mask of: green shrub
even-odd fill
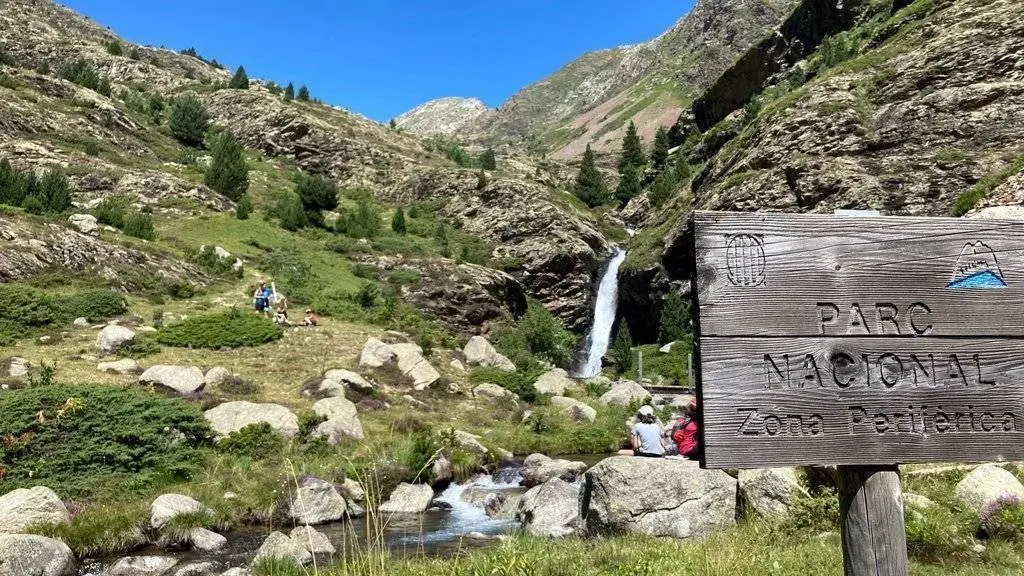
[[[565,329],[564,325],[541,304],[536,301],[529,301],[526,313],[516,323],[513,329],[499,332],[495,339],[496,345],[518,365],[520,364],[512,356],[520,352],[524,352],[557,365],[564,365],[568,359],[576,342],[576,335]]]
[[[407,232],[407,228],[405,214],[403,209],[400,205],[396,209],[392,218],[391,225],[392,231],[400,235],[405,235]]]
[[[34,181],[34,177],[32,177],[15,169],[5,157],[0,162],[0,204],[5,204],[11,206],[21,206],[25,198],[30,181]]]
[[[58,323],[67,316],[60,312],[57,299],[44,292],[20,284],[0,284],[0,301],[4,302],[0,309],[0,320],[6,320],[17,324],[23,327],[42,327]]]
[[[262,460],[280,456],[284,449],[284,442],[280,435],[266,422],[251,424],[229,434],[217,443],[217,450],[221,452],[249,458],[256,460]]]
[[[66,318],[74,318],[85,317],[91,322],[96,322],[112,318],[124,314],[128,311],[126,299],[123,294],[107,289],[96,289],[81,292],[62,298],[62,304]]]
[[[480,156],[478,162],[482,170],[496,170],[496,157],[493,149],[487,148]]]
[[[318,175],[311,176],[305,175],[300,175],[296,188],[296,192],[306,213],[308,220],[316,226],[323,226],[323,219],[322,212],[334,210],[338,207],[338,193],[335,183],[329,178]]]
[[[209,431],[200,409],[176,399],[170,399],[135,389],[121,389],[104,386],[75,386],[53,385],[13,391],[0,395],[0,436],[10,440],[0,443],[0,465],[5,473],[0,481],[0,493],[14,488],[46,485],[65,498],[81,497],[115,483],[124,483],[123,489],[139,488],[170,480],[184,480],[196,472],[201,453],[199,448],[208,443]]]
[[[790,508],[790,512],[783,522],[782,528],[790,534],[812,533],[819,533],[836,530],[839,526],[840,508],[838,497],[833,488],[822,488],[818,493],[808,497],[798,497],[794,499]]]
[[[951,215],[958,217],[968,213],[991,192],[1013,176],[1024,170],[1024,156],[1018,158],[1007,167],[984,178],[957,198],[951,210]]]
[[[86,141],[83,147],[83,150],[87,155],[95,157],[99,155],[101,151],[98,144],[95,140],[91,140]]]
[[[255,314],[245,313],[236,309],[191,317],[183,321],[162,327],[157,333],[157,341],[167,346],[218,349],[223,347],[232,348],[257,346],[280,339],[284,333],[281,328],[269,320]]]
[[[176,139],[184,144],[196,147],[202,145],[209,123],[209,117],[201,102],[193,94],[176,99],[172,104],[169,125],[172,134]]]
[[[106,49],[108,54],[116,56],[123,56],[123,48],[120,42],[116,40],[112,40],[106,44]]]
[[[957,558],[962,559],[970,555],[974,541],[970,530],[965,530],[963,521],[942,505],[937,505],[926,508],[905,508],[905,524],[908,553],[914,559],[926,562],[942,562]]]
[[[133,340],[119,348],[116,354],[122,357],[136,359],[136,360],[152,356],[161,352],[161,348],[158,342],[149,334],[141,334],[136,336]]]
[[[401,268],[393,271],[388,275],[388,282],[392,284],[401,285],[410,285],[418,283],[421,277],[419,272],[415,270],[407,268]]]
[[[615,360],[617,373],[621,375],[629,372],[633,367],[634,360],[633,349],[633,343],[628,325],[624,319],[621,320],[617,334],[612,344],[611,353]]]
[[[274,211],[280,222],[280,226],[286,230],[295,231],[308,226],[309,222],[307,214],[304,209],[300,199],[296,194],[285,192],[279,198]]]
[[[205,184],[218,193],[234,201],[241,199],[246,193],[249,187],[248,170],[241,145],[229,133],[223,133],[214,139],[212,147],[212,159],[209,168],[205,171],[204,180]]]
[[[123,196],[113,196],[105,198],[92,210],[92,214],[96,217],[99,223],[109,225],[118,228],[122,228],[124,224],[124,218],[131,205],[130,199]]]
[[[470,381],[474,384],[493,383],[518,395],[523,402],[533,403],[537,401],[537,394],[533,385],[541,374],[540,370],[526,370],[517,364],[518,371],[511,372],[491,367],[482,367],[474,368],[470,375]]]
[[[93,90],[99,89],[101,79],[100,76],[92,64],[83,58],[80,58],[75,60],[64,63],[58,70],[58,76],[64,79],[86,88]]]
[[[687,338],[690,334],[690,327],[691,323],[689,302],[675,290],[670,290],[665,299],[662,309],[659,324],[659,334],[658,341],[662,344],[667,344]]]
[[[335,225],[336,232],[352,238],[372,238],[378,235],[381,229],[381,223],[380,216],[370,199],[360,199],[354,212],[346,212],[339,217]]]
[[[310,101],[310,93],[308,88],[306,85],[302,85],[299,89],[296,98],[300,101],[306,102]]]
[[[22,203],[22,208],[29,214],[40,216],[46,214],[46,207],[44,201],[35,195],[27,196]]]
[[[981,534],[990,539],[1002,539],[1010,541],[1020,540],[1024,542],[1024,503],[1015,496],[1003,496],[983,509],[980,514]]]
[[[243,66],[239,66],[235,73],[228,84],[228,88],[233,89],[238,89],[247,90],[251,84]]]
[[[1,49],[0,50],[0,65],[15,67],[17,66],[17,62],[13,55]]]
[[[253,209],[250,197],[248,194],[244,194],[236,203],[235,215],[238,220],[247,220],[249,217]]]
[[[142,239],[151,240],[155,239],[155,231],[151,214],[139,212],[132,212],[125,215],[123,219],[123,230],[125,234]]]

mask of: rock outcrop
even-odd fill
[[[301,544],[312,554],[333,554],[337,551],[326,535],[309,526],[298,526],[292,530],[289,536],[292,540]]]
[[[95,345],[96,350],[103,354],[110,354],[114,353],[122,347],[133,341],[136,336],[135,332],[126,327],[111,324],[105,327],[98,333]]]
[[[651,394],[642,386],[635,382],[627,380],[617,382],[613,383],[611,389],[602,395],[599,400],[602,404],[612,406],[626,406],[635,401],[643,402],[650,398]]]
[[[178,560],[172,557],[160,556],[133,556],[122,558],[109,567],[104,573],[105,576],[164,576],[178,564]]]
[[[273,558],[299,565],[305,565],[313,562],[313,556],[302,541],[292,538],[280,532],[273,532],[266,538],[254,557],[253,561],[254,565],[261,560]]]
[[[566,482],[575,483],[587,469],[587,465],[582,462],[578,462],[561,459],[553,459],[541,454],[531,454],[523,461],[522,480],[522,485],[529,487],[537,486],[545,483],[553,478],[558,478]]]
[[[165,494],[156,498],[152,503],[150,509],[150,524],[153,528],[158,530],[175,518],[182,515],[203,514],[213,515],[214,511],[191,497],[179,494]]]
[[[555,368],[541,375],[534,384],[534,388],[538,394],[543,394],[557,396],[564,396],[567,390],[572,390],[578,387],[577,383],[573,380],[569,378],[567,373],[564,369]]]
[[[442,375],[422,356],[423,350],[417,345],[409,343],[387,344],[375,338],[370,338],[365,344],[360,356],[359,364],[360,368],[380,368],[388,366],[395,366],[416,390],[422,390],[428,388],[439,380]]]
[[[225,403],[206,411],[204,415],[210,426],[219,438],[226,436],[251,424],[268,423],[273,429],[286,438],[291,438],[299,432],[298,419],[295,414],[285,407],[277,404],[259,404],[243,401]]]
[[[48,524],[65,524],[70,522],[71,518],[66,507],[57,494],[47,487],[37,486],[30,489],[16,489],[0,496],[0,534],[22,532],[30,526]]]
[[[347,440],[362,440],[364,436],[362,425],[358,417],[356,405],[342,396],[323,398],[314,404],[313,409],[316,414],[327,420],[319,424],[314,434],[315,436],[327,438],[330,445],[336,445]]]
[[[479,99],[469,98],[448,97],[429,101],[417,107],[394,118],[396,128],[414,133],[428,135],[437,134],[450,136],[455,134],[489,110]]]
[[[194,366],[156,365],[145,370],[139,377],[139,382],[144,385],[152,385],[170,390],[180,395],[188,395],[203,389],[206,385],[205,376],[199,368]]]
[[[956,487],[955,491],[956,497],[975,512],[980,512],[1001,498],[1014,497],[1019,501],[1024,501],[1024,485],[1010,472],[993,464],[985,464],[971,471]]]
[[[136,360],[130,359],[124,359],[120,360],[107,362],[102,362],[97,365],[97,371],[123,375],[134,375],[141,374],[143,370]]]
[[[738,476],[738,485],[740,494],[744,500],[759,516],[767,518],[787,515],[795,497],[802,495],[809,496],[806,489],[799,483],[795,470],[791,468],[776,468],[772,469],[740,470]]]
[[[512,372],[516,371],[516,366],[506,357],[500,354],[487,339],[481,336],[473,336],[467,343],[463,349],[463,353],[469,366],[480,366],[493,367]]]
[[[383,513],[402,514],[412,514],[421,513],[426,510],[433,498],[433,491],[429,485],[402,483],[392,492],[388,500],[379,506],[378,510]]]
[[[576,422],[594,422],[596,419],[597,411],[588,405],[576,399],[562,396],[552,396],[550,399],[551,405],[562,409],[563,413],[570,419]]]
[[[498,385],[489,383],[483,383],[473,388],[472,394],[475,398],[488,400],[496,403],[510,402],[514,404],[518,404],[518,396],[514,393]]]
[[[37,535],[17,534],[0,534],[0,576],[71,576],[75,574],[75,558],[69,547],[61,541]]]
[[[682,539],[707,537],[712,531],[735,525],[737,498],[737,481],[721,470],[701,470],[695,461],[617,456],[602,461],[586,472],[580,507],[586,529],[590,534],[627,533]]]
[[[308,477],[303,480],[294,494],[288,509],[289,518],[300,524],[309,525],[315,525],[345,519],[347,511],[347,505],[345,500],[338,492],[332,484],[316,478]]]

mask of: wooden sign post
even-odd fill
[[[957,219],[697,212],[693,219],[693,310],[697,336],[695,369],[704,422],[702,465],[709,468],[751,468],[806,465],[840,465],[844,556],[847,575],[905,575],[907,560],[897,464],[936,461],[993,461],[1024,458],[1024,225],[1014,222]]]

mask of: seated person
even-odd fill
[[[677,454],[690,459],[699,459],[699,422],[698,405],[695,397],[690,402],[683,417],[676,422],[672,432],[672,439],[676,444]]]
[[[318,325],[319,321],[318,317],[315,315],[311,309],[305,309],[305,317],[301,323],[304,326],[316,327]]]
[[[637,420],[632,429],[632,440],[634,455],[645,457],[663,457],[666,452],[661,442],[662,432],[652,407],[645,405],[640,408],[637,413]]]
[[[287,311],[283,308],[279,307],[276,312],[274,318],[274,322],[280,325],[285,326],[291,325],[288,319]]]

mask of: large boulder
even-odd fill
[[[140,375],[139,380],[140,384],[159,386],[173,391],[181,395],[188,395],[203,389],[206,384],[205,376],[199,368],[194,366],[189,367],[173,365],[157,365],[149,368]]]
[[[326,396],[343,396],[346,388],[365,394],[372,392],[374,388],[373,384],[358,374],[349,370],[339,369],[333,369],[326,372],[320,385],[319,391]]]
[[[219,366],[216,366],[209,369],[204,376],[205,385],[217,385],[222,383],[233,375],[231,372],[224,368]]]
[[[440,374],[422,355],[422,348],[415,344],[407,343],[399,343],[390,346],[397,358],[397,364],[399,369],[405,377],[411,380],[414,389],[421,390],[428,388],[440,379]]]
[[[603,460],[584,474],[585,481],[580,503],[583,521],[590,534],[629,533],[658,537],[685,538],[704,538],[715,530],[735,525],[737,498],[737,481],[721,470],[701,470],[696,462],[675,459],[617,456]]]
[[[553,396],[549,399],[552,405],[559,408],[572,420],[576,422],[595,422],[597,414],[595,409],[588,405],[576,399],[563,396]]]
[[[635,382],[627,380],[623,380],[613,384],[610,390],[604,393],[599,399],[602,404],[612,406],[627,406],[636,401],[644,402],[650,398],[651,394],[639,384]]]
[[[61,541],[37,535],[17,534],[0,534],[0,576],[70,576],[75,574],[75,561],[73,553],[67,545]]]
[[[150,508],[150,524],[153,528],[158,530],[174,518],[181,515],[192,514],[207,514],[212,516],[214,512],[197,500],[188,496],[177,494],[163,494],[153,501]]]
[[[29,489],[17,489],[0,496],[0,534],[22,532],[29,526],[39,524],[65,524],[71,521],[69,512],[57,494],[47,487],[39,486]]]
[[[741,470],[738,475],[738,481],[739,493],[746,503],[760,516],[766,518],[786,515],[794,499],[799,495],[808,496],[807,490],[799,483],[795,469],[789,468],[775,468],[771,469]]]
[[[473,388],[472,393],[475,398],[488,400],[494,402],[509,402],[514,404],[518,404],[518,395],[505,388],[495,384],[489,383],[484,383]]]
[[[253,565],[261,560],[274,558],[299,565],[305,565],[313,562],[313,557],[304,544],[280,532],[275,531],[267,537],[257,552],[253,560]]]
[[[576,482],[588,467],[585,463],[559,459],[552,459],[542,454],[532,454],[524,460],[522,472],[522,484],[530,488],[544,483],[553,478],[558,478],[567,482]]]
[[[68,220],[71,226],[78,230],[81,233],[94,236],[98,236],[98,232],[99,228],[97,219],[95,216],[88,214],[72,214]]]
[[[514,372],[517,368],[508,358],[500,354],[496,350],[487,339],[481,336],[473,336],[469,340],[463,350],[466,359],[466,363],[471,366],[485,366],[498,368],[505,371]]]
[[[161,556],[135,556],[120,559],[111,566],[104,572],[104,576],[164,576],[173,568],[178,564],[178,560],[174,558]]]
[[[347,511],[346,501],[338,492],[332,484],[319,479],[310,477],[303,480],[294,495],[288,510],[289,518],[300,524],[313,525],[326,523],[343,519]]]
[[[430,485],[401,483],[391,494],[388,501],[379,506],[379,511],[384,513],[407,514],[421,513],[426,510],[433,498],[433,491]]]
[[[105,327],[98,333],[95,346],[98,351],[103,354],[112,354],[127,344],[133,341],[136,336],[135,332],[128,328],[112,324]]]
[[[342,396],[323,398],[314,404],[313,409],[316,414],[328,420],[319,424],[314,434],[318,437],[325,437],[331,445],[336,445],[350,439],[360,440],[364,438],[363,428],[357,414],[356,405]]]
[[[975,469],[957,484],[955,491],[956,496],[975,512],[980,512],[1000,499],[1008,497],[1016,497],[1019,501],[1024,501],[1024,486],[1013,474],[1001,467],[991,464],[985,464]]]
[[[393,363],[396,361],[396,355],[389,345],[376,338],[369,338],[365,344],[362,350],[359,361],[359,367],[364,368],[380,368]]]
[[[97,369],[101,372],[124,375],[132,375],[141,373],[142,369],[138,362],[131,358],[108,362],[102,362],[97,365]]]
[[[337,551],[326,535],[307,525],[294,528],[289,535],[292,540],[301,544],[312,554],[333,554]]]
[[[198,527],[192,529],[189,534],[189,541],[193,547],[197,550],[208,552],[214,552],[223,549],[227,544],[227,538],[220,534],[204,528]]]
[[[248,425],[266,422],[276,431],[284,437],[291,438],[299,432],[298,419],[287,407],[272,403],[260,404],[243,401],[226,402],[203,413],[217,437],[221,438]]]
[[[29,371],[28,367],[28,363],[26,359],[19,357],[12,357],[0,361],[0,377],[5,377],[18,378],[27,375]]]
[[[567,390],[575,389],[577,386],[576,382],[568,377],[568,373],[562,369],[556,368],[544,373],[535,381],[534,386],[537,393],[555,396],[564,396]]]
[[[580,485],[567,482],[559,478],[552,478],[546,482],[527,491],[520,499],[515,514],[515,521],[519,523],[525,532],[531,535],[546,537],[562,537],[576,534],[581,528],[579,512]]]

